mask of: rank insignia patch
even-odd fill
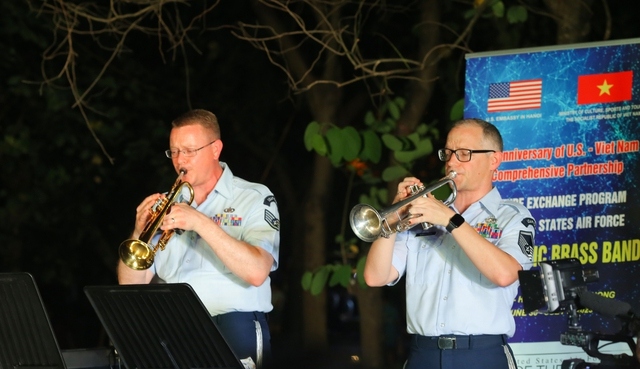
[[[268,210],[265,210],[264,217],[265,221],[274,229],[278,231],[279,231],[280,222],[279,221],[275,216],[275,215]]]
[[[518,239],[518,243],[522,251],[529,259],[529,260],[533,260],[533,253],[534,247],[533,242],[533,233],[529,231],[520,231]]]

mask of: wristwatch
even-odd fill
[[[446,227],[446,230],[451,233],[452,231],[462,225],[465,221],[465,220],[461,215],[456,213],[449,221],[449,223]]]

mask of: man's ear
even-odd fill
[[[214,156],[216,160],[218,160],[221,154],[221,153],[223,146],[223,142],[219,139],[212,144],[214,147]]]
[[[492,170],[496,170],[498,168],[502,161],[503,156],[503,152],[494,152],[496,153],[492,153],[491,160],[491,168]]]

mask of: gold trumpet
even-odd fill
[[[366,242],[373,242],[381,236],[387,238],[393,233],[405,231],[416,225],[410,225],[410,219],[421,216],[421,214],[411,214],[406,210],[402,211],[400,210],[419,197],[424,196],[445,185],[449,185],[451,189],[451,193],[447,199],[442,202],[447,206],[454,202],[457,195],[457,189],[453,179],[458,174],[454,171],[450,171],[448,175],[439,180],[428,187],[415,185],[409,187],[410,197],[396,203],[389,207],[378,212],[371,206],[367,204],[358,204],[351,210],[350,217],[350,224],[353,231],[357,237]],[[428,223],[420,223],[425,230],[433,225]]]
[[[167,243],[174,233],[181,230],[172,229],[163,231],[158,243],[154,246],[150,245],[151,240],[162,223],[165,216],[169,211],[172,205],[176,202],[180,195],[184,186],[188,188],[190,194],[190,198],[187,204],[191,204],[194,198],[194,190],[190,183],[182,181],[182,177],[186,174],[186,170],[181,169],[178,177],[168,194],[164,197],[159,198],[150,210],[151,217],[138,239],[128,239],[121,243],[119,247],[119,252],[120,258],[125,265],[134,270],[144,270],[150,268],[154,261],[155,254],[158,249],[164,250]]]

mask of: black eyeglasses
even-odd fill
[[[218,140],[214,140],[209,143],[201,147],[196,149],[172,150],[167,150],[165,151],[165,155],[169,158],[176,158],[181,152],[183,156],[189,157],[192,157],[196,155],[198,151],[210,145],[216,141]]]
[[[481,150],[461,149],[453,150],[445,148],[438,150],[438,156],[441,161],[446,162],[450,160],[452,154],[455,154],[456,158],[461,162],[469,162],[471,159],[473,153],[482,153],[497,152],[494,150]]]

